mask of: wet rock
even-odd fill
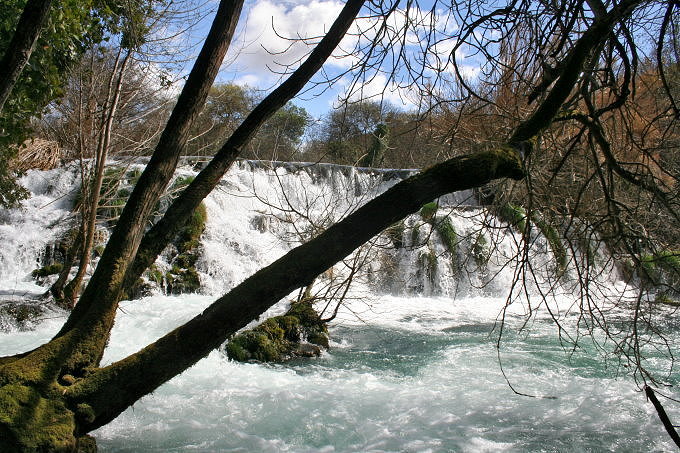
[[[322,348],[329,348],[329,340],[327,328],[309,302],[301,302],[293,303],[286,314],[268,319],[255,328],[237,334],[228,342],[224,350],[230,359],[243,362],[250,361],[273,362],[281,362],[293,357],[314,357],[320,355]]]

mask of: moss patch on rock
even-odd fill
[[[171,269],[167,271],[163,277],[160,276],[157,267],[155,272],[151,269],[150,280],[162,282],[162,286],[168,294],[175,294],[192,293],[200,290],[200,278],[195,266],[199,256],[200,237],[205,228],[207,217],[207,211],[205,205],[201,202],[178,235],[174,243],[177,253],[170,261]]]
[[[177,243],[177,247],[180,254],[195,249],[199,244],[200,237],[205,229],[207,218],[207,210],[205,204],[201,203],[194,211],[182,230],[178,236]]]
[[[496,214],[498,218],[516,228],[522,232],[526,231],[526,225],[527,217],[526,212],[523,207],[511,203],[507,203],[497,207]]]
[[[430,223],[434,218],[438,209],[438,202],[431,202],[422,206],[420,213],[422,219]]]
[[[51,263],[53,264],[46,265],[32,271],[31,274],[32,277],[37,279],[46,277],[52,275],[59,274],[63,268],[63,263]]]
[[[306,301],[300,301],[292,304],[289,310],[283,315],[270,318],[254,328],[236,335],[230,339],[225,348],[225,352],[230,359],[242,362],[250,361],[271,362],[281,362],[293,357],[320,355],[321,348],[329,348],[328,330],[310,303]]]
[[[434,220],[434,226],[443,243],[451,256],[451,265],[454,272],[459,271],[458,252],[458,235],[449,217],[439,217]]]

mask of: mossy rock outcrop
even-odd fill
[[[254,328],[236,335],[226,344],[225,351],[230,359],[242,362],[252,361],[269,362],[281,362],[294,357],[308,357],[320,355],[322,348],[327,349],[329,345],[328,329],[309,302],[301,301],[292,304],[290,309],[283,315],[270,318]]]
[[[63,267],[63,263],[51,263],[53,264],[46,265],[36,269],[31,272],[31,276],[36,279],[40,279],[52,275],[58,274],[62,271]]]
[[[207,219],[207,213],[205,205],[201,202],[178,235],[174,243],[177,253],[171,260],[171,269],[166,272],[162,281],[162,286],[168,294],[174,294],[193,293],[200,290],[200,278],[195,266],[199,256],[200,237],[205,228]]]
[[[530,218],[525,209],[521,206],[515,205],[511,203],[507,203],[497,207],[496,214],[498,218],[514,227],[524,235],[527,233],[527,221],[530,220],[529,227],[533,223],[543,235],[552,251],[555,262],[555,268],[554,272],[557,278],[561,278],[565,273],[568,265],[568,259],[567,252],[562,242],[561,236],[558,230],[550,223],[537,211],[532,211]]]

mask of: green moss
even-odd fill
[[[443,217],[436,220],[435,224],[435,228],[447,249],[453,254],[455,254],[457,250],[458,240],[458,236],[452,224],[450,219],[447,217]]]
[[[43,278],[52,275],[59,274],[63,268],[63,263],[54,263],[49,265],[36,269],[31,272],[31,276],[34,278]]]
[[[97,453],[98,449],[96,444],[96,440],[92,437],[87,435],[75,439],[77,440],[77,453]]]
[[[674,251],[663,251],[656,253],[641,256],[640,260],[644,273],[643,278],[655,285],[664,283],[670,285],[680,285],[680,251]]]
[[[180,253],[196,248],[198,246],[200,237],[205,229],[207,218],[207,211],[204,203],[201,203],[193,213],[178,236],[178,240],[177,243]]]
[[[430,248],[427,252],[420,254],[418,258],[419,272],[420,274],[424,273],[425,278],[432,283],[434,283],[436,278],[437,270],[437,263],[438,261],[436,253],[432,250]]]
[[[149,280],[155,283],[160,286],[161,285],[162,285],[164,279],[164,275],[162,271],[154,264],[146,271],[146,275]]]
[[[526,223],[527,217],[526,212],[523,207],[508,203],[507,203],[498,207],[496,214],[498,218],[516,228],[522,232],[526,231]]]
[[[281,362],[294,355],[303,337],[309,342],[328,348],[328,335],[326,326],[322,322],[310,303],[301,302],[292,304],[290,309],[285,315],[273,317],[268,319],[253,329],[241,333],[230,339],[225,348],[225,352],[230,359],[242,362],[252,360],[267,362]]]
[[[76,417],[86,423],[91,423],[96,419],[96,415],[93,408],[89,405],[85,403],[77,404],[76,411]]]
[[[426,204],[421,208],[420,213],[422,219],[430,223],[434,218],[438,209],[438,202],[431,202]]]
[[[665,292],[658,292],[655,296],[654,302],[656,303],[673,306],[680,307],[680,300],[676,300],[672,298]]]
[[[478,266],[481,267],[485,266],[488,262],[490,255],[489,245],[487,240],[483,233],[479,233],[476,238],[471,248],[471,252],[474,259]]]
[[[164,282],[166,292],[170,294],[180,294],[197,292],[200,288],[200,278],[194,266],[186,269],[181,268],[175,265],[171,270],[167,272],[162,280]]]
[[[14,384],[0,387],[0,451],[5,452],[23,451],[46,452],[71,452],[75,448],[76,442],[74,434],[76,428],[74,414],[64,404],[60,399],[45,399],[35,388]]]
[[[172,183],[170,188],[170,192],[171,192],[183,189],[187,186],[192,183],[195,178],[194,176],[178,176]]]
[[[435,219],[434,224],[435,228],[441,239],[451,256],[451,262],[452,268],[456,273],[459,269],[458,256],[457,252],[458,246],[458,235],[449,217],[443,217]]]
[[[0,316],[9,318],[10,322],[21,330],[29,329],[38,321],[42,318],[46,310],[44,306],[40,304],[26,303],[8,301],[0,305]]]
[[[204,230],[207,218],[207,212],[204,204],[202,202],[187,222],[185,226],[178,235],[174,243],[179,253],[171,260],[171,269],[164,274],[156,268],[148,274],[151,280],[163,285],[167,293],[174,294],[178,294],[196,292],[200,289],[200,278],[195,266],[199,256],[197,248],[200,243],[200,236]]]
[[[96,245],[93,249],[93,252],[95,257],[100,257],[102,256],[105,249],[106,245],[102,244],[98,244],[100,245]]]

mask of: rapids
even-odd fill
[[[367,264],[330,327],[331,349],[317,359],[300,359],[282,364],[235,363],[217,350],[94,433],[101,452],[494,452],[673,451],[653,408],[626,369],[603,343],[596,347],[597,333],[580,338],[575,349],[543,308],[527,318],[533,299],[550,284],[558,289],[540,306],[551,308],[564,328],[575,333],[582,322],[573,306],[578,296],[569,282],[556,285],[549,272],[537,272],[524,296],[506,308],[507,292],[515,277],[512,264],[517,258],[518,235],[476,205],[472,192],[440,199],[440,212],[447,216],[461,239],[456,251],[448,250],[417,214],[407,219],[402,232],[403,247],[384,247],[389,240],[384,237],[354,255],[367,257]],[[214,298],[313,234],[314,225],[328,224],[395,182],[396,172],[361,172],[345,167],[262,168],[262,164],[240,162],[206,201],[208,220],[198,264],[203,293],[169,296],[158,293],[135,301],[123,301],[104,361],[108,364],[135,351],[202,311]],[[29,172],[22,183],[33,193],[24,210],[0,211],[0,300],[18,301],[46,291],[29,277],[50,244],[68,229],[68,212],[78,183],[75,167],[44,172]],[[30,330],[11,329],[0,334],[0,355],[23,351],[48,340],[64,320],[66,313],[54,309]],[[608,259],[601,259],[598,288],[625,295],[628,289]],[[482,224],[492,225],[487,239],[495,245],[483,265],[469,258]],[[667,384],[678,386],[680,377],[662,354],[651,354],[647,366],[657,370]],[[537,268],[548,268],[553,257],[544,239],[536,235],[531,258]],[[680,326],[670,315],[662,327],[672,345],[680,340]],[[289,203],[305,216],[287,217],[279,208]],[[436,256],[436,266],[425,273],[423,256]],[[271,316],[285,310],[285,300],[268,311]],[[182,167],[180,175],[192,175],[193,167]],[[332,277],[316,282],[321,289]],[[680,413],[669,412],[672,420],[680,419]],[[569,259],[581,259],[576,250]],[[412,230],[421,229],[418,241]],[[660,308],[659,318],[669,315]]]

